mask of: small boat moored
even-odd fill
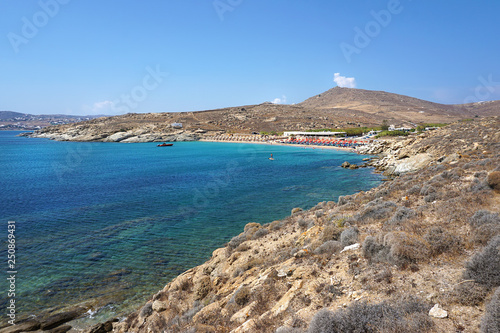
[[[158,144],[157,147],[162,147],[173,146],[173,144],[171,143],[166,144],[168,143],[161,143],[163,144]]]

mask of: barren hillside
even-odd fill
[[[367,90],[335,87],[325,92],[310,98],[298,105],[309,108],[329,110],[338,108],[363,111],[381,118],[397,121],[405,120],[416,123],[423,122],[451,122],[456,120],[475,116],[471,109],[464,108],[460,105],[447,105],[435,103],[411,97],[380,91]],[[476,107],[475,112],[479,112],[482,110]]]

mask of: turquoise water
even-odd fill
[[[267,223],[287,216],[293,207],[309,208],[321,201],[336,200],[338,196],[369,189],[379,184],[381,177],[367,169],[346,170],[339,167],[344,160],[359,163],[364,156],[341,151],[263,145],[197,142],[180,142],[171,147],[158,147],[154,144],[78,143],[16,137],[17,132],[0,131],[0,216],[5,233],[2,257],[7,258],[7,221],[16,221],[17,259],[16,296],[19,316],[23,317],[50,308],[92,299],[105,307],[101,312],[105,315],[117,315],[136,307],[180,273],[208,259],[213,251],[239,233],[247,222]],[[0,306],[4,309],[8,300],[2,291]],[[8,289],[6,283],[2,282],[2,290]],[[267,159],[273,153],[275,161]]]

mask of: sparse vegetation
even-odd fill
[[[488,287],[495,287],[500,286],[500,257],[498,248],[500,247],[500,235],[497,236],[491,240],[483,250],[475,254],[466,264],[466,270],[464,274],[464,279],[471,279]]]
[[[431,307],[419,300],[414,298],[403,298],[388,302],[384,302],[377,304],[368,304],[364,302],[355,302],[346,309],[338,310],[335,312],[325,309],[319,311],[313,318],[309,326],[308,333],[347,333],[403,332],[414,333],[431,331],[434,325],[427,313]]]
[[[486,312],[482,319],[481,324],[481,333],[496,333],[500,332],[500,287],[498,287],[495,292],[490,302],[486,307]]]

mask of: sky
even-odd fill
[[[500,19],[500,1],[370,0],[118,0],[0,0],[0,109],[34,114],[109,115],[128,113],[195,111],[268,102],[287,104],[297,103],[337,86],[393,92],[444,104],[456,104],[500,99]]]

